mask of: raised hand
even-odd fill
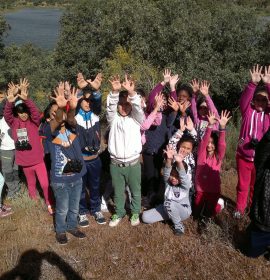
[[[174,155],[174,158],[175,162],[180,163],[182,163],[185,157],[185,156],[184,152],[180,149],[179,148],[179,152]]]
[[[205,80],[201,82],[200,88],[200,92],[206,97],[208,94],[209,96],[209,91],[210,83],[207,81]]]
[[[18,91],[18,87],[12,82],[8,84],[7,97],[8,102],[12,102],[11,103],[15,102],[18,97],[17,93]]]
[[[121,86],[120,76],[118,75],[114,76],[113,75],[109,81],[111,84],[112,88],[112,92],[114,93],[118,93],[121,89],[122,85]]]
[[[200,88],[199,83],[200,82],[196,79],[192,79],[190,84],[193,90],[194,94],[198,94]]]
[[[171,76],[171,70],[169,69],[165,69],[163,74],[164,80],[163,79],[164,84],[169,83]]]
[[[66,107],[68,101],[65,97],[64,90],[64,82],[60,82],[58,86],[54,91],[55,95],[55,97],[51,96],[50,98],[56,101],[57,104],[59,108],[63,108],[62,109]]]
[[[180,125],[179,126],[181,131],[184,132],[186,128],[185,121],[185,119],[184,118],[180,118]]]
[[[180,111],[184,116],[188,107],[189,108],[191,105],[192,104],[188,101],[187,101],[180,103],[179,101],[178,104]]]
[[[28,96],[28,91],[29,83],[27,79],[25,77],[24,79],[20,79],[19,87],[20,91],[18,94],[19,97],[23,100],[27,100]]]
[[[166,150],[163,150],[167,157],[167,160],[171,160],[173,159],[175,154],[176,154],[176,152],[172,145],[167,145],[166,148]]]
[[[214,113],[215,112],[209,112],[207,116],[208,120],[210,126],[214,125],[216,122],[216,117]]]
[[[216,118],[216,119],[219,123],[221,129],[225,129],[226,126],[229,120],[230,120],[232,116],[230,116],[230,112],[226,110],[221,112],[221,116],[220,118]]]
[[[134,80],[131,79],[131,76],[127,77],[129,76],[126,74],[125,75],[125,80],[122,84],[123,88],[124,88],[130,93],[134,93],[135,88],[135,84]]]
[[[81,89],[85,88],[88,84],[87,82],[84,78],[84,77],[82,73],[78,73],[77,76],[77,84],[80,89]]]
[[[171,96],[170,98],[169,96],[168,102],[168,106],[170,106],[173,110],[177,112],[179,109],[179,107],[177,101]]]
[[[261,77],[264,83],[270,83],[270,67],[269,65],[267,69],[267,66],[265,66],[265,69],[264,74],[261,75]]]
[[[260,65],[258,63],[257,65],[253,67],[252,72],[250,69],[251,78],[253,83],[258,84],[260,81],[262,77],[262,67],[258,66]]]
[[[177,82],[181,79],[179,78],[178,74],[175,75],[171,76],[170,77],[169,83],[170,85],[171,91],[175,91]]]
[[[163,107],[164,102],[163,95],[161,92],[155,96],[155,104],[154,109],[156,112],[161,110]]]
[[[192,131],[194,128],[194,124],[190,116],[186,118],[186,129],[190,131]]]
[[[68,99],[70,107],[70,109],[74,109],[72,110],[76,109],[78,102],[78,100],[82,98],[82,96],[78,98],[77,96],[79,92],[79,90],[74,87],[70,90],[70,92],[69,99]]]
[[[97,91],[97,89],[98,91],[101,85],[101,83],[103,79],[102,73],[98,73],[94,80],[93,81],[90,79],[87,80],[87,81],[91,86],[91,87]]]

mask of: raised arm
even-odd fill
[[[156,125],[157,126],[161,124],[162,116],[162,115],[159,111],[162,106],[163,102],[163,97],[161,93],[155,97],[155,106],[153,111],[148,115],[146,117],[142,123],[141,124],[141,128],[140,126],[141,131],[145,131],[149,129],[152,125]]]
[[[71,90],[70,88],[69,99],[69,109],[67,113],[67,122],[70,126],[75,127],[76,127],[77,122],[75,118],[77,105],[80,98],[77,97],[78,93],[78,90],[76,88],[72,88]]]
[[[15,119],[15,118],[13,115],[13,111],[14,103],[18,97],[17,93],[18,89],[18,87],[14,84],[12,82],[8,84],[7,99],[7,101],[4,110],[4,117],[7,124],[11,127]]]
[[[265,70],[263,76],[262,74],[262,79],[265,84],[266,87],[268,92],[268,98],[270,101],[270,66],[268,66],[268,69],[265,65]]]
[[[189,177],[186,172],[185,169],[183,162],[185,156],[181,150],[180,148],[178,152],[174,155],[174,159],[176,163],[177,166],[176,167],[181,181],[181,185],[183,189],[184,188],[188,190],[191,186],[191,182]]]
[[[64,83],[62,82],[60,82],[58,86],[55,90],[54,93],[55,93],[55,97],[51,97],[56,103],[58,107],[57,112],[56,110],[54,118],[50,121],[51,132],[53,133],[60,125],[63,122],[64,118],[64,111],[66,107],[68,101],[65,97],[64,90]]]
[[[143,122],[144,118],[144,114],[143,110],[141,106],[141,99],[139,95],[135,92],[135,85],[134,81],[127,77],[129,76],[125,75],[125,80],[122,84],[122,85],[128,92],[128,97],[131,104],[132,105],[131,116],[134,120],[140,124]]]
[[[119,92],[121,89],[121,84],[119,75],[115,75],[117,76],[113,76],[109,81],[111,83],[112,89],[112,90],[107,97],[106,116],[108,123],[111,124],[111,123],[114,119],[117,113],[117,109],[119,98]]]
[[[164,150],[165,156],[166,154],[166,159],[165,166],[163,170],[163,179],[165,183],[167,182],[170,176],[171,171],[172,167],[172,163],[174,156],[176,153],[175,149],[170,145],[167,145],[166,148],[166,150]]]
[[[199,91],[199,81],[197,79],[193,79],[190,84],[193,90],[193,92],[191,102],[191,108],[194,120],[195,125],[197,125],[199,122],[197,110],[197,98]]]
[[[176,84],[177,84],[180,78],[179,79],[178,74],[172,76],[171,75],[169,80],[170,88],[170,97],[171,97],[176,100],[177,100],[176,88]]]
[[[231,119],[230,112],[227,112],[226,110],[221,112],[221,117],[216,119],[219,121],[220,130],[218,144],[218,158],[221,162],[222,161],[225,155],[226,149],[226,143],[225,138],[226,130],[226,126],[229,120]]]
[[[261,78],[262,67],[260,67],[257,63],[256,67],[255,65],[251,71],[250,69],[251,80],[245,88],[241,95],[239,102],[241,113],[244,114],[248,109],[249,108],[254,95],[254,93],[259,82],[260,82]]]
[[[163,89],[167,82],[168,83],[170,81],[171,71],[169,69],[165,69],[163,74],[164,80],[156,85],[152,90],[149,95],[148,99],[147,112],[150,113],[152,112],[154,108],[156,94],[157,96]]]

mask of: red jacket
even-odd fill
[[[4,117],[7,123],[10,127],[12,132],[12,137],[15,143],[18,139],[17,134],[17,129],[26,127],[30,145],[32,146],[32,150],[27,150],[21,151],[15,150],[15,158],[16,164],[24,167],[33,166],[43,161],[44,152],[41,144],[38,129],[40,122],[40,115],[38,110],[33,101],[29,100],[23,101],[29,109],[30,113],[28,120],[24,122],[17,117],[14,117],[13,113],[14,103],[7,102],[5,106],[4,113]]]
[[[225,131],[219,131],[218,147],[215,148],[218,150],[217,156],[215,153],[212,157],[208,157],[206,148],[208,144],[209,140],[211,136],[212,129],[208,127],[198,147],[198,154],[196,174],[195,181],[195,187],[196,191],[204,192],[217,193],[221,193],[221,184],[220,173],[223,157],[224,159],[226,149],[225,136]]]

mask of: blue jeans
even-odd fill
[[[69,230],[77,228],[78,220],[77,220],[79,209],[79,203],[81,194],[82,186],[82,178],[76,181],[71,183],[50,183],[54,193],[56,203],[55,224],[56,233],[63,233]]]
[[[102,167],[100,158],[98,156],[96,159],[89,161],[85,161],[87,172],[83,177],[83,185],[81,195],[80,204],[80,208],[79,213],[82,214],[80,215],[89,213],[88,206],[87,208],[86,193],[86,188],[87,190],[88,188],[90,201],[89,200],[90,208],[90,214],[94,214],[95,212],[99,212],[101,208],[100,186],[101,167]]]

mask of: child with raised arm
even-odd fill
[[[108,143],[108,149],[111,159],[110,169],[114,191],[115,213],[111,218],[109,225],[111,227],[117,226],[126,213],[124,208],[125,200],[124,191],[125,193],[125,185],[128,184],[130,189],[132,198],[131,203],[131,225],[136,226],[140,223],[139,216],[141,208],[141,174],[140,155],[142,148],[140,126],[144,119],[144,113],[141,107],[141,99],[134,90],[135,86],[133,81],[129,79],[126,74],[125,78],[125,82],[121,84],[119,76],[116,76],[111,80],[112,90],[107,98],[107,120],[110,126],[110,129]],[[122,86],[126,89],[124,91],[120,91]]]
[[[78,224],[79,204],[81,196],[82,186],[82,178],[86,171],[85,163],[83,159],[78,137],[66,121],[67,117],[66,112],[67,102],[69,101],[71,109],[73,107],[73,103],[77,103],[78,101],[76,89],[72,89],[69,94],[69,99],[67,100],[65,96],[65,88],[64,83],[61,82],[55,91],[55,97],[52,97],[57,105],[54,109],[53,113],[54,117],[50,122],[51,136],[51,140],[49,143],[49,149],[51,157],[51,162],[50,179],[55,198],[55,220],[56,240],[61,245],[67,244],[68,240],[66,234],[67,232],[77,238],[82,239],[86,237],[85,234],[78,229]]]
[[[101,111],[101,93],[99,89],[102,81],[102,74],[98,73],[94,81],[88,80],[91,86],[84,86],[80,94],[81,98],[77,103],[75,98],[74,102],[70,102],[70,107],[67,116],[67,121],[71,126],[75,128],[80,142],[81,150],[86,167],[87,172],[83,177],[83,184],[80,203],[79,218],[79,225],[82,227],[89,227],[89,222],[86,214],[90,213],[95,219],[98,224],[105,224],[106,221],[101,211],[100,181],[101,173],[101,160],[99,156],[101,134],[100,129],[99,114]],[[87,202],[87,197],[86,192],[89,191],[89,199]],[[81,79],[77,81],[82,87]],[[90,209],[88,209],[88,203],[89,202]]]
[[[208,121],[207,116],[209,112],[213,112],[216,116],[216,117],[220,117],[217,110],[209,94],[209,91],[210,83],[204,80],[199,84],[198,80],[194,79],[191,82],[191,84],[193,89],[193,93],[191,103],[191,108],[193,116],[195,126],[198,136],[198,140],[199,142],[202,138],[205,132],[208,125]],[[218,130],[218,124],[214,124],[214,130]],[[199,93],[203,94],[201,95],[203,96],[199,97]]]
[[[269,115],[269,110],[268,106],[269,102],[270,84],[270,66],[265,68],[264,75],[262,72],[262,68],[257,65],[250,70],[251,80],[245,88],[242,94],[239,102],[242,119],[236,157],[237,169],[238,174],[237,195],[236,208],[234,213],[234,217],[240,219],[243,215],[247,205],[248,193],[249,197],[248,208],[251,205],[255,180],[255,169],[254,164],[255,148],[257,144],[268,129],[270,124]],[[261,81],[265,84],[262,86],[258,85]]]
[[[36,176],[37,176],[43,192],[46,204],[48,208],[48,212],[52,215],[53,211],[51,205],[53,201],[49,194],[49,186],[48,177],[44,161],[43,159],[44,153],[39,136],[38,129],[40,122],[40,115],[38,110],[33,101],[28,98],[28,90],[29,84],[27,80],[23,79],[17,87],[13,83],[9,84],[9,89],[7,93],[7,101],[4,112],[4,117],[7,123],[10,127],[12,131],[12,137],[15,143],[15,158],[16,164],[23,167],[23,171],[26,177],[29,195],[31,199],[36,199]]]
[[[163,170],[163,177],[165,185],[164,203],[157,206],[157,207],[143,212],[142,221],[145,223],[151,224],[160,221],[166,220],[170,220],[173,222],[175,235],[182,235],[184,232],[184,226],[182,222],[186,219],[191,215],[191,209],[189,197],[189,192],[191,184],[190,176],[187,175],[186,170],[186,164],[184,163],[184,159],[186,155],[186,151],[180,147],[178,154],[172,145],[168,145],[164,151],[166,155],[166,162],[165,166]]]
[[[204,135],[198,147],[198,153],[195,182],[195,188],[196,192],[195,196],[193,213],[195,218],[199,218],[203,209],[203,215],[209,218],[221,211],[220,205],[217,203],[221,193],[221,184],[220,173],[223,157],[224,159],[226,148],[225,135],[226,125],[230,118],[229,116],[229,112],[223,111],[219,120],[214,113],[210,112],[208,116],[208,126]],[[220,126],[219,135],[215,132],[213,132],[213,127],[217,120]]]

